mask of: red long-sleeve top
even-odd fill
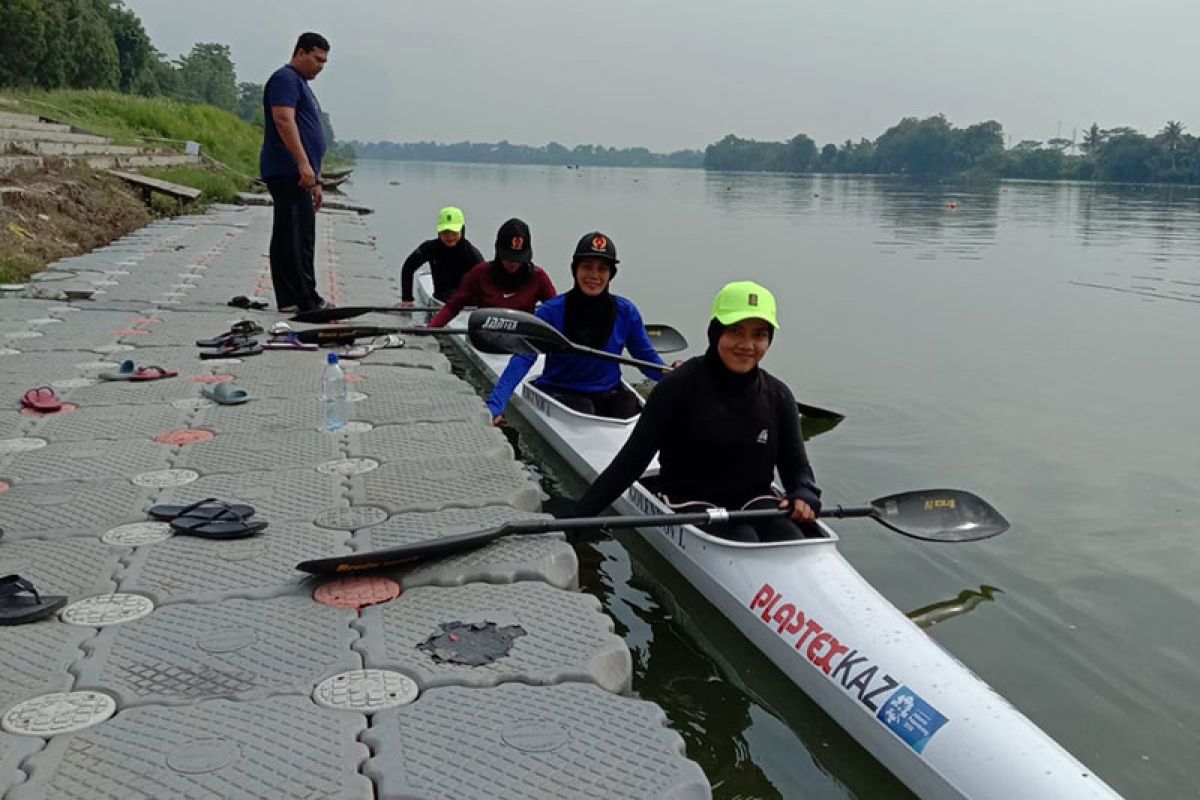
[[[555,297],[557,293],[547,273],[536,265],[532,265],[533,275],[518,287],[507,289],[498,286],[494,281],[490,262],[482,262],[471,269],[464,277],[458,289],[429,323],[429,327],[436,328],[445,327],[465,306],[474,306],[482,308],[505,308],[532,312],[538,303]]]

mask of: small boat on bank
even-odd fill
[[[1117,793],[937,643],[866,581],[838,552],[838,534],[825,521],[817,521],[817,535],[795,541],[745,544],[715,537],[694,526],[667,525],[642,529],[643,537],[808,696],[903,783],[921,798],[970,798],[982,800],[1115,798]],[[540,371],[540,358],[509,404],[584,478],[591,481],[609,464],[637,422],[579,414],[532,385]],[[671,512],[650,489],[657,469],[652,468],[613,505],[624,516],[667,515]],[[509,357],[478,352],[464,336],[449,337],[493,383],[507,363]],[[428,273],[418,275],[418,292],[422,301],[436,306]]]

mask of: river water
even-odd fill
[[[838,523],[844,556],[898,607],[919,617],[930,634],[1081,760],[1129,798],[1200,797],[1200,736],[1200,453],[1195,412],[1200,390],[1200,190],[1012,182],[918,184],[898,179],[362,161],[349,192],[378,210],[372,222],[382,252],[395,270],[418,241],[431,237],[437,208],[454,203],[466,210],[469,237],[490,257],[495,229],[511,215],[531,223],[535,259],[564,291],[570,286],[569,257],[577,237],[597,227],[612,237],[622,259],[613,289],[635,300],[647,320],[676,326],[701,353],[709,302],[724,281],[753,278],[773,289],[780,303],[782,329],[764,363],[804,401],[844,412],[846,421],[809,441],[809,453],[827,502],[857,503],[892,492],[935,486],[963,487],[987,498],[1013,523],[1010,532],[986,542],[939,546],[905,539],[863,520]],[[635,692],[660,704],[723,798],[903,797],[904,790],[635,537],[595,535],[579,542],[584,590],[599,595],[635,654]],[[520,449],[544,474],[553,494],[575,494],[581,482],[534,441]]]

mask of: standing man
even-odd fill
[[[274,218],[270,248],[270,266],[277,307],[280,312],[308,311],[326,307],[326,303],[317,290],[314,270],[315,216],[323,201],[319,175],[326,147],[320,106],[308,85],[325,67],[330,47],[328,41],[318,33],[306,32],[299,36],[290,62],[274,72],[264,87],[264,139],[260,157],[260,172],[273,200]]]

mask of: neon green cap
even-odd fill
[[[458,207],[445,207],[439,211],[438,217],[437,228],[438,233],[445,231],[461,232],[465,224],[465,218],[463,212]]]
[[[766,320],[774,329],[779,330],[776,301],[774,295],[762,285],[749,281],[737,281],[725,285],[714,298],[711,316],[724,325],[732,325],[746,319],[756,318]]]

